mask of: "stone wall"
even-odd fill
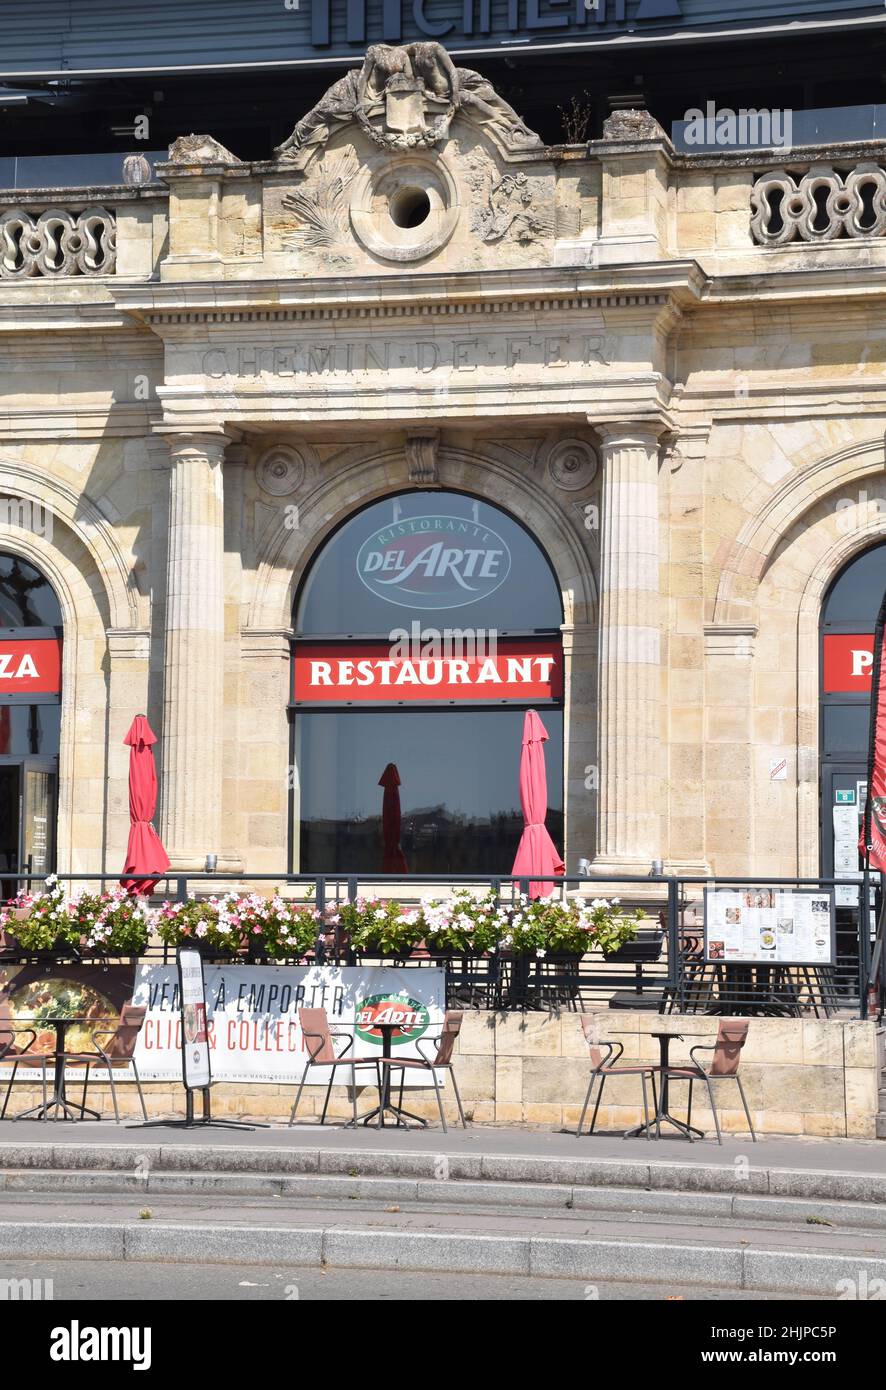
[[[741,1062],[741,1076],[757,1133],[827,1137],[874,1138],[883,1034],[872,1021],[752,1019]],[[501,1013],[466,1012],[454,1061],[467,1118],[474,1125],[576,1128],[589,1077],[589,1057],[578,1014]],[[659,1062],[659,1046],[653,1031],[682,1032],[683,1040],[671,1043],[670,1060],[678,1065],[688,1059],[688,1047],[715,1040],[718,1019],[695,1016],[666,1016],[601,1010],[599,1014],[601,1039],[621,1041],[625,1049],[622,1062]],[[217,1083],[212,1092],[213,1112],[219,1116],[245,1116],[274,1121],[288,1120],[296,1085],[240,1085]],[[607,1081],[597,1127],[619,1132],[643,1120],[640,1078],[631,1076]],[[728,1080],[715,1083],[721,1127],[740,1136],[747,1131],[736,1084]],[[149,1115],[184,1112],[182,1088],[166,1083],[144,1083]],[[438,1116],[433,1091],[409,1092],[406,1107],[434,1122]],[[298,1119],[310,1120],[322,1110],[324,1087],[305,1087]],[[337,1123],[351,1114],[350,1093],[343,1087],[334,1090],[328,1118]],[[703,1129],[713,1131],[711,1115],[700,1087],[693,1094],[693,1120]],[[37,1088],[17,1086],[10,1108],[12,1114],[40,1101]],[[90,1087],[90,1104],[112,1116],[108,1086],[99,1084]],[[135,1086],[121,1082],[122,1109],[128,1117],[138,1112]],[[685,1114],[686,1083],[674,1082],[670,1100],[672,1113]],[[372,1087],[363,1087],[357,1100],[362,1115],[376,1104]],[[445,1107],[449,1123],[458,1123],[451,1087],[447,1087]],[[69,1082],[71,1097],[76,1098],[76,1084]]]

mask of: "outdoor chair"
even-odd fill
[[[351,1072],[351,1082],[353,1117],[349,1124],[356,1127],[358,1121],[357,1106],[357,1068],[370,1066],[378,1079],[378,1072],[375,1058],[346,1056],[355,1041],[351,1032],[331,1029],[324,1008],[299,1008],[299,1018],[302,1034],[307,1044],[308,1056],[289,1119],[289,1126],[293,1125],[304,1087],[311,1069],[315,1067],[330,1067],[331,1073],[319,1124],[324,1124],[337,1069],[341,1067]],[[336,1054],[334,1043],[338,1037],[346,1040],[344,1048]]]
[[[91,1070],[94,1067],[107,1070],[116,1122],[120,1120],[114,1073],[115,1069],[132,1068],[144,1119],[148,1118],[140,1080],[134,1058],[135,1045],[146,1013],[146,1007],[134,1006],[131,1002],[123,1005],[116,1028],[97,1029],[92,1035],[93,1051],[64,1053],[64,1066],[85,1066],[82,1095],[79,1109],[84,1110]]]
[[[646,1078],[651,1079],[653,1090],[653,1104],[657,1108],[654,1077],[656,1068],[651,1064],[622,1065],[617,1062],[624,1052],[624,1045],[618,1042],[599,1040],[596,1035],[600,1025],[595,1015],[581,1015],[581,1024],[584,1035],[589,1047],[591,1063],[591,1075],[576,1133],[576,1137],[581,1137],[584,1121],[591,1099],[595,1082],[599,1079],[600,1084],[588,1133],[593,1134],[606,1080],[611,1075],[639,1075],[641,1079],[646,1137],[650,1139],[650,1124]]]
[[[13,1062],[11,1074],[8,1081],[0,1114],[0,1119],[5,1118],[8,1104],[19,1068],[23,1068],[26,1073],[39,1066],[41,1073],[43,1106],[47,1103],[46,1053],[29,1051],[36,1041],[37,1033],[34,1028],[16,1028],[12,1023],[8,1005],[3,1002],[0,1006],[0,1063]]]
[[[719,1144],[723,1143],[714,1096],[713,1082],[719,1080],[733,1080],[737,1083],[752,1140],[757,1141],[739,1072],[740,1054],[748,1035],[749,1025],[748,1020],[720,1019],[715,1044],[696,1045],[689,1049],[692,1066],[676,1066],[667,1068],[668,1080],[689,1080],[689,1089],[687,1111],[687,1127],[691,1121],[692,1089],[695,1081],[702,1081],[707,1088]],[[694,1054],[703,1051],[709,1051],[714,1054],[706,1070]]]
[[[443,1133],[448,1132],[443,1106],[442,1092],[437,1076],[437,1069],[447,1071],[451,1079],[458,1112],[463,1128],[467,1128],[464,1112],[452,1061],[453,1047],[463,1022],[463,1013],[459,1011],[446,1011],[439,1037],[426,1036],[417,1040],[416,1047],[421,1056],[412,1058],[378,1057],[377,1062],[380,1069],[387,1065],[391,1070],[392,1081],[394,1072],[400,1070],[398,1108],[402,1110],[406,1071],[424,1071],[428,1073],[435,1091]],[[424,1048],[437,1047],[434,1057],[426,1055]]]

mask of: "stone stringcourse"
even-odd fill
[[[796,240],[808,242],[832,241],[838,238],[869,239],[883,236],[886,231],[886,172],[873,162],[864,162],[846,174],[827,166],[812,165],[807,173],[797,177],[781,168],[757,177],[751,193],[751,226],[753,238],[757,244],[777,246]]]
[[[0,213],[0,278],[15,279],[34,277],[105,276],[115,274],[117,256],[116,239],[116,221],[114,212],[100,206],[91,206],[78,213],[58,208],[47,210],[35,215],[17,206]]]

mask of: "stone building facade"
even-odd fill
[[[206,134],[176,140],[157,185],[18,193],[0,211],[0,500],[0,551],[32,564],[56,591],[63,627],[56,856],[60,870],[116,870],[123,862],[128,827],[126,727],[143,710],[159,732],[160,832],[176,868],[201,868],[209,851],[224,869],[274,873],[300,863],[290,724],[293,607],[307,571],[342,523],[372,503],[418,489],[466,494],[518,519],[548,558],[561,599],[564,853],[570,872],[584,856],[602,870],[646,873],[653,858],[684,873],[802,875],[820,872],[820,614],[826,592],[847,564],[885,539],[886,176],[879,147],[681,156],[646,112],[616,112],[602,140],[578,147],[545,147],[478,74],[453,67],[437,44],[370,50],[264,163],[244,163]]]

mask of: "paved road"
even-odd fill
[[[0,1303],[6,1290],[5,1280],[52,1280],[53,1300],[114,1301],[287,1301],[556,1301],[619,1300],[744,1301],[779,1300],[780,1295],[672,1285],[608,1283],[588,1284],[584,1281],[488,1275],[438,1274],[404,1271],[286,1268],[262,1266],[165,1264],[88,1261],[18,1261],[0,1261]]]

